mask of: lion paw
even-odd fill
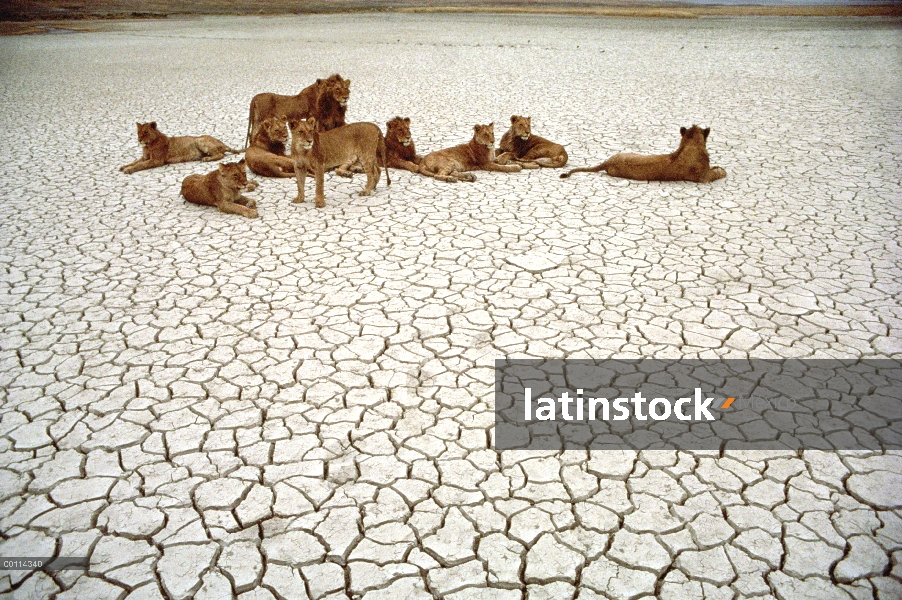
[[[324,199],[317,199],[314,205],[318,208],[324,208],[326,205]]]
[[[508,171],[514,173],[519,172],[524,168],[520,165],[518,164],[514,164],[509,166],[510,170]]]
[[[292,201],[292,203],[302,203],[304,202],[304,198],[300,196],[296,196]]]
[[[364,189],[359,192],[359,196],[369,196],[371,193],[371,191]]]
[[[249,199],[246,205],[249,209],[256,209],[257,206],[256,201],[251,199],[250,201]]]
[[[474,182],[476,181],[476,177],[474,174],[470,173],[466,173],[459,176],[459,177],[461,181],[470,182]]]
[[[259,216],[259,214],[257,210],[253,209],[252,210],[248,212],[248,218],[258,218]]]
[[[336,175],[347,178],[352,178],[354,174],[350,171],[345,170],[341,169],[337,169],[335,172]]]
[[[246,191],[252,191],[256,190],[259,186],[258,182],[249,180],[246,185],[245,188]]]

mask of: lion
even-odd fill
[[[568,162],[568,156],[564,147],[531,133],[531,118],[513,115],[511,119],[511,127],[502,137],[496,160],[499,164],[508,164],[513,161],[527,169],[536,169],[541,167],[554,168],[561,168]]]
[[[304,119],[313,116],[324,117],[323,125],[330,125],[340,120],[340,124],[344,124],[344,109],[339,117],[333,114],[322,115],[318,112],[321,94],[329,87],[328,97],[341,96],[340,90],[343,86],[345,91],[344,97],[345,109],[347,104],[347,93],[351,80],[344,80],[339,74],[334,74],[326,79],[318,79],[295,96],[270,93],[263,93],[255,95],[252,99],[250,107],[247,134],[245,144],[249,146],[254,138],[260,125],[265,119],[282,115],[289,118],[298,119]],[[321,108],[327,110],[337,110],[324,98]],[[340,100],[336,100],[337,105],[341,107]]]
[[[315,109],[311,115],[315,117],[320,131],[328,131],[346,124],[345,118],[349,97],[349,89],[351,80],[342,78],[338,75],[334,75],[321,84]]]
[[[245,152],[247,167],[255,174],[267,177],[294,177],[294,163],[291,158],[285,155],[286,144],[289,140],[288,128],[284,120],[276,117],[269,117],[261,123],[256,136],[252,144]]]
[[[719,167],[710,167],[709,156],[706,147],[706,142],[711,128],[702,129],[693,124],[690,128],[680,127],[681,143],[674,153],[663,155],[642,155],[634,153],[618,153],[596,167],[574,169],[559,176],[565,178],[576,172],[594,172],[605,171],[611,176],[636,180],[657,181],[693,181],[699,183],[708,183],[726,177],[726,171]]]
[[[521,171],[521,165],[500,165],[494,161],[494,123],[487,125],[475,125],[473,138],[468,143],[430,153],[424,157],[420,165],[420,173],[447,182],[467,181],[472,182],[476,180],[475,174],[465,172],[476,170],[498,171],[511,173]]]
[[[171,137],[164,134],[158,130],[156,121],[148,123],[136,123],[139,142],[142,146],[142,158],[119,168],[121,172],[129,174],[142,170],[153,168],[169,164],[201,160],[206,161],[215,161],[224,158],[226,153],[238,153],[242,151],[233,149],[212,136],[179,136]]]
[[[190,175],[183,180],[181,188],[181,194],[188,202],[208,206],[216,206],[220,212],[240,215],[250,218],[258,217],[255,201],[244,196],[240,193],[248,187],[248,182],[245,169],[245,160],[243,159],[236,163],[219,164],[217,169],[205,175]]]
[[[387,162],[388,167],[407,170],[416,173],[420,173],[420,167],[423,157],[416,154],[415,146],[410,133],[410,118],[396,117],[387,122],[387,127],[385,139]]]
[[[360,161],[367,176],[367,184],[359,194],[367,197],[375,188],[380,178],[379,165],[386,165],[385,144],[381,130],[374,123],[354,123],[327,131],[319,131],[315,116],[304,120],[289,120],[292,136],[291,156],[294,164],[298,193],[293,202],[304,203],[304,186],[308,170],[312,170],[316,182],[315,205],[319,208],[325,207],[324,190],[324,171],[333,167],[339,167]],[[385,166],[386,186],[391,184],[388,168]],[[347,176],[346,172],[339,168],[335,174]]]

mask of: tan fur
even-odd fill
[[[513,161],[528,169],[534,169],[542,167],[553,168],[560,168],[566,165],[568,156],[564,147],[541,137],[533,135],[531,131],[531,118],[513,115],[511,119],[511,127],[502,137],[496,162],[500,164],[508,164]]]
[[[386,146],[387,166],[392,168],[403,169],[416,173],[420,173],[420,167],[423,157],[416,154],[415,144],[412,139],[409,126],[411,122],[409,118],[396,117],[387,122],[385,142]]]
[[[295,96],[270,93],[263,93],[253,96],[250,107],[246,143],[248,147],[256,136],[259,126],[265,119],[280,116],[293,119],[303,119],[314,116],[321,120],[327,130],[344,124],[344,117],[349,89],[350,80],[345,80],[337,73],[326,79],[317,79],[315,83],[305,88]],[[340,103],[342,94],[344,97],[344,107]]]
[[[700,183],[708,183],[726,177],[726,171],[719,167],[710,167],[709,158],[705,143],[711,129],[702,129],[693,124],[690,128],[681,127],[681,142],[679,148],[671,154],[661,155],[643,155],[632,153],[618,153],[596,167],[574,169],[559,176],[565,178],[576,172],[594,172],[605,171],[611,176],[636,180],[657,181],[692,181]]]
[[[142,158],[119,168],[119,170],[129,174],[139,171],[169,164],[201,160],[206,161],[212,161],[219,160],[225,157],[225,153],[239,153],[212,136],[185,136],[169,137],[158,130],[156,122],[149,123],[137,123],[138,140],[142,147]]]
[[[268,177],[294,177],[294,162],[286,154],[286,144],[289,140],[289,134],[287,124],[281,118],[271,117],[262,121],[252,145],[244,152],[248,168],[255,174]]]
[[[188,202],[208,206],[216,206],[221,212],[241,215],[250,218],[258,217],[255,201],[243,196],[241,192],[247,188],[248,184],[245,168],[245,160],[234,163],[220,164],[217,169],[205,175],[190,175],[183,180],[181,188],[181,193]]]
[[[481,170],[507,172],[518,172],[522,169],[520,165],[500,165],[494,161],[494,132],[493,123],[488,125],[474,125],[474,137],[467,143],[428,154],[423,159],[420,165],[420,173],[447,182],[467,181],[472,182],[476,180],[476,176],[466,171]]]
[[[291,156],[294,162],[298,191],[295,203],[304,203],[304,186],[308,169],[313,171],[316,185],[315,205],[320,208],[325,206],[324,191],[324,172],[329,168],[353,164],[356,160],[361,163],[367,176],[367,185],[360,193],[361,197],[368,195],[375,189],[380,177],[379,166],[385,164],[385,142],[380,129],[374,123],[355,123],[320,133],[315,117],[304,120],[289,120],[292,136]],[[390,186],[391,180],[386,166],[386,184]],[[342,169],[337,169],[336,174],[347,175]]]

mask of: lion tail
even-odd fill
[[[560,175],[561,179],[570,177],[573,173],[582,172],[597,172],[602,171],[606,169],[608,165],[608,161],[606,161],[594,167],[590,167],[576,168],[569,171]]]
[[[255,103],[256,97],[251,100],[249,113],[247,133],[246,136],[245,147],[249,147],[251,144],[251,136],[254,118],[255,108]]]
[[[380,130],[380,138],[378,151],[379,153],[379,157],[385,170],[386,180],[386,186],[391,186],[391,181],[387,161],[387,150],[384,135],[383,137]]]

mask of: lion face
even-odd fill
[[[412,142],[409,124],[410,126],[410,119],[408,118],[395,117],[387,123],[387,137],[396,141],[403,146],[410,146]]]
[[[326,90],[339,105],[343,107],[347,107],[349,96],[349,92],[350,80],[343,79],[339,76],[332,76],[336,79],[327,80],[328,86]]]
[[[292,148],[298,151],[306,151],[312,149],[316,132],[316,119],[312,117],[304,120],[292,120],[289,124],[292,136]]]
[[[243,158],[240,162],[234,163],[220,164],[218,168],[218,175],[219,181],[229,188],[235,190],[239,190],[244,189],[247,185],[247,179],[245,167],[245,161]]]
[[[512,134],[515,138],[519,138],[525,141],[529,139],[531,135],[531,118],[529,117],[515,116],[511,116],[511,130]]]
[[[494,133],[494,123],[487,125],[474,125],[474,138],[478,144],[494,149],[494,144],[495,140]]]
[[[156,122],[151,122],[147,123],[136,123],[138,139],[139,143],[143,146],[151,142],[160,135]]]
[[[262,122],[261,127],[262,132],[273,142],[282,143],[287,143],[289,136],[288,128],[284,120],[277,117],[269,117]]]

